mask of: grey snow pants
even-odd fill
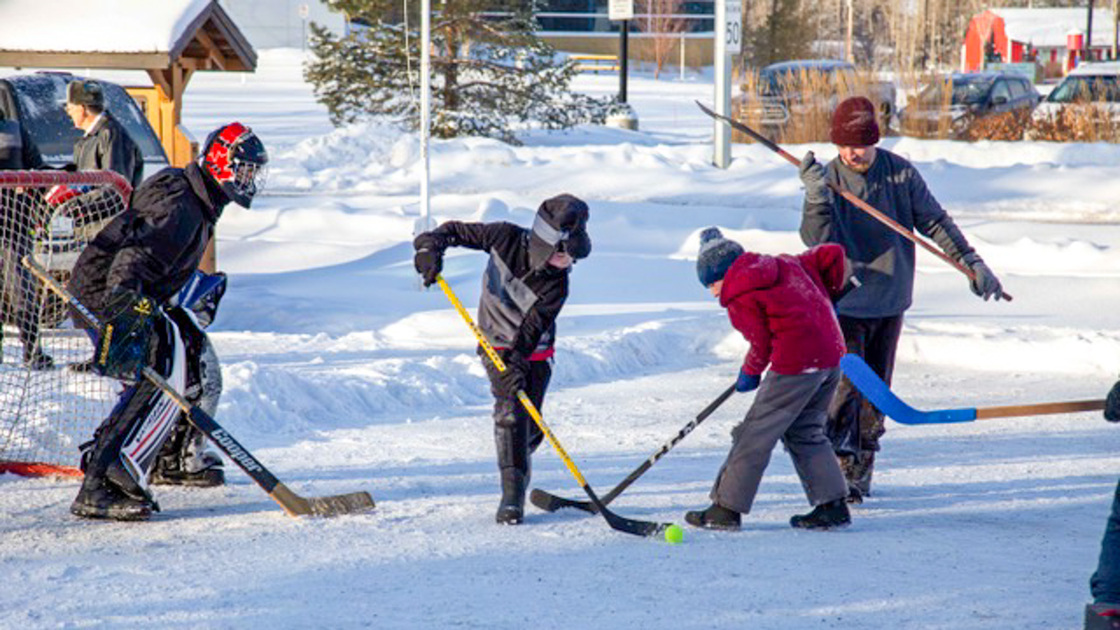
[[[828,407],[840,378],[839,367],[817,372],[787,376],[768,371],[756,392],[755,399],[744,420],[732,430],[733,443],[730,452],[720,470],[710,496],[714,503],[744,514],[749,513],[774,447],[781,440],[790,454],[809,501],[814,506],[845,497],[848,493],[847,484],[825,432]]]

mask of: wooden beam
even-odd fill
[[[202,44],[206,49],[208,58],[221,70],[225,71],[227,68],[220,48],[209,35],[205,31],[205,25],[196,32],[195,36],[198,42]]]
[[[0,66],[21,67],[76,68],[139,69],[157,69],[166,68],[172,63],[168,53],[122,53],[100,52],[47,52],[0,50]]]

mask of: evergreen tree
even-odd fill
[[[574,62],[558,60],[555,51],[536,35],[532,7],[512,0],[455,0],[434,5],[431,30],[432,104],[432,135],[439,137],[474,135],[491,137],[515,144],[514,130],[532,124],[552,129],[567,128],[584,122],[603,123],[609,114],[628,110],[613,98],[597,99],[570,91],[569,86],[577,71]],[[419,2],[408,3],[408,15],[401,15],[399,4],[378,0],[326,0],[327,5],[360,24],[347,36],[339,37],[313,23],[311,45],[315,58],[305,67],[305,75],[336,126],[372,116],[385,116],[413,129],[419,128]]]
[[[811,54],[810,45],[816,35],[816,31],[808,16],[808,12],[803,9],[799,0],[768,0],[766,10],[758,24],[751,26],[747,32],[747,53],[749,64],[760,67],[776,62],[809,58]]]

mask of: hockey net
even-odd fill
[[[0,315],[3,335],[0,344],[0,471],[37,476],[79,476],[79,444],[92,438],[93,431],[114,406],[120,384],[80,368],[93,355],[93,344],[85,331],[75,327],[64,304],[27,271],[20,260],[29,255],[65,285],[77,259],[86,246],[111,219],[124,210],[131,191],[124,179],[114,172],[0,171]]]

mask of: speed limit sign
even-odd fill
[[[726,53],[730,55],[737,55],[741,53],[742,45],[742,9],[741,0],[726,0],[725,19],[725,37]]]

